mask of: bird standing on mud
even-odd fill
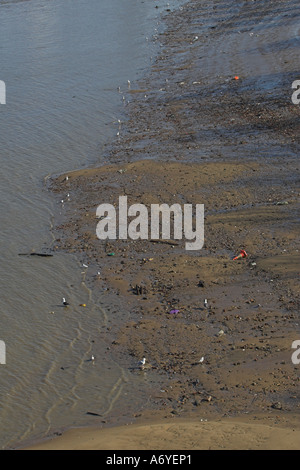
[[[145,366],[146,360],[146,358],[144,358],[140,361],[139,361],[138,365],[141,370],[143,370]]]

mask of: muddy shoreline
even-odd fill
[[[190,2],[166,18],[167,28],[161,38],[161,52],[148,75],[125,92],[127,104],[116,142],[107,147],[99,167],[70,172],[53,179],[49,187],[59,202],[69,192],[71,200],[65,204],[65,217],[56,227],[56,239],[53,249],[76,253],[89,267],[87,281],[93,290],[103,294],[102,299],[109,309],[112,321],[94,342],[106,341],[108,353],[131,374],[140,374],[142,406],[120,396],[119,416],[126,421],[147,419],[157,412],[162,417],[199,417],[206,419],[251,415],[264,416],[271,424],[291,422],[299,413],[299,369],[291,361],[291,343],[299,337],[299,193],[297,185],[299,178],[299,108],[291,103],[291,84],[297,77],[292,48],[284,46],[284,32],[293,22],[293,2],[267,2],[219,2]],[[117,204],[119,196],[128,196],[128,204],[205,204],[205,245],[199,252],[186,252],[183,242],[157,243],[147,240],[102,242],[96,238],[96,207],[102,203]],[[242,248],[249,254],[246,259],[232,261]],[[143,356],[147,359],[145,370],[140,370],[136,365]],[[111,420],[108,416],[102,425],[117,421],[116,414]],[[208,299],[209,308],[204,307],[204,299]],[[268,62],[269,74],[264,70]]]

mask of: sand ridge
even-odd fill
[[[299,426],[291,429],[271,425],[232,419],[207,422],[200,422],[180,420],[147,424],[137,424],[103,429],[93,428],[74,429],[67,432],[62,436],[52,440],[29,447],[27,450],[117,450],[212,450],[295,450],[299,450],[300,434]]]

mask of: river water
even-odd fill
[[[39,252],[47,250],[53,242],[52,222],[58,208],[45,189],[45,181],[49,175],[61,173],[101,161],[101,151],[104,145],[117,136],[119,118],[124,105],[122,93],[128,89],[128,79],[133,83],[151,63],[151,58],[157,49],[159,42],[154,40],[161,25],[160,12],[178,7],[179,1],[159,2],[158,10],[152,1],[130,0],[0,0],[0,79],[6,83],[6,104],[0,104],[0,152],[1,164],[0,187],[1,222],[0,245],[1,255],[0,338],[6,345],[6,363],[0,365],[0,448],[11,448],[23,442],[41,437],[55,429],[86,424],[87,420],[86,411],[97,409],[104,417],[113,409],[119,398],[126,377],[122,367],[103,356],[100,368],[90,360],[93,349],[93,334],[105,326],[108,313],[95,301],[84,282],[85,270],[75,256],[58,254],[50,258],[18,255],[34,251]],[[77,306],[69,315],[61,305],[63,296]],[[89,304],[88,312],[83,313],[80,303]]]

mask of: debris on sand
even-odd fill
[[[234,260],[243,259],[241,258],[246,258],[248,256],[245,250],[243,249],[242,249],[239,254],[239,255],[236,256],[232,259]]]

